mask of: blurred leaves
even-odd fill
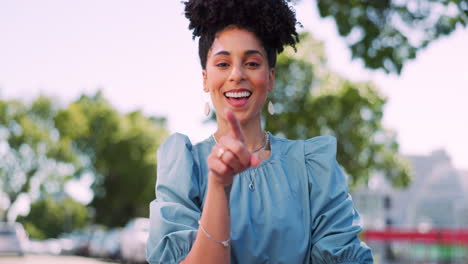
[[[371,174],[382,171],[395,186],[404,186],[408,184],[410,179],[410,170],[407,162],[398,155],[398,145],[395,134],[382,126],[383,109],[386,100],[372,83],[355,83],[344,79],[326,68],[322,44],[303,32],[298,49],[300,53],[294,54],[290,49],[279,56],[276,70],[275,89],[270,95],[270,99],[274,104],[277,113],[273,117],[264,111],[266,129],[273,133],[282,135],[288,138],[303,139],[321,135],[331,135],[336,137],[338,141],[338,150],[337,159],[351,177],[350,182],[352,187],[367,183]]]
[[[29,104],[15,100],[7,101],[0,101],[0,190],[7,198],[7,208],[4,218],[6,218],[10,209],[22,194],[27,195],[30,200],[35,200],[45,193],[52,193],[62,192],[64,182],[72,176],[81,165],[77,160],[78,153],[63,148],[58,142],[59,134],[55,128],[53,118],[57,110],[51,99],[41,96]],[[66,158],[57,154],[66,152],[68,154]]]
[[[70,232],[75,229],[83,228],[87,224],[89,219],[88,214],[88,209],[82,204],[75,201],[69,197],[62,199],[58,199],[47,196],[31,205],[30,213],[25,217],[22,216],[18,217],[18,221],[22,223],[31,238],[39,239],[56,238],[61,234],[65,232]]]
[[[95,195],[91,204],[96,210],[95,220],[99,223],[111,226],[123,226],[131,217],[148,216],[148,204],[154,197],[154,188],[156,180],[156,150],[162,142],[168,135],[165,125],[165,118],[145,117],[141,112],[137,111],[122,115],[110,105],[100,92],[93,96],[83,96],[58,113],[55,119],[59,131],[62,136],[61,140],[68,143],[70,148],[77,149],[80,153],[85,153],[93,167],[96,179],[92,187]]]
[[[466,27],[468,22],[468,0],[422,0],[418,1],[410,0],[382,0],[378,1],[360,0],[345,1],[335,0],[315,0],[321,17],[332,17],[335,21],[339,34],[345,38],[351,50],[353,58],[361,58],[366,67],[373,69],[382,69],[388,73],[400,73],[406,61],[414,59],[418,51],[440,37],[450,34],[458,27]]]
[[[94,175],[92,187],[95,196],[90,205],[95,209],[94,221],[110,226],[123,226],[131,217],[148,216],[148,204],[154,197],[154,188],[156,180],[156,150],[168,134],[165,118],[147,117],[140,111],[123,114],[119,113],[104,97],[100,91],[91,96],[84,95],[64,108],[61,108],[49,98],[40,96],[30,104],[17,101],[0,101],[0,191],[6,195],[8,200],[6,216],[20,195],[26,193],[34,205],[55,209],[63,205],[54,205],[50,198],[63,197],[65,183],[72,178],[78,180],[84,175]],[[23,217],[34,233],[34,227],[43,231],[41,221]],[[43,235],[56,234],[51,229]]]

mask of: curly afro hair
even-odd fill
[[[267,53],[268,61],[270,67],[276,67],[276,54],[282,52],[285,45],[290,45],[294,47],[299,40],[298,34],[296,31],[296,24],[299,24],[296,19],[294,10],[287,4],[291,1],[285,0],[190,0],[185,3],[185,16],[190,20],[189,29],[193,31],[193,39],[200,36],[199,43],[199,55],[202,68],[206,70],[207,55],[217,33],[228,26],[233,25],[251,32],[257,36],[263,45]]]

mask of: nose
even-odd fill
[[[229,77],[229,81],[238,82],[239,82],[245,79],[245,74],[244,70],[241,65],[237,66],[237,65],[233,67],[232,66],[232,70]]]

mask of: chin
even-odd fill
[[[254,114],[250,111],[246,111],[238,110],[236,111],[233,109],[234,114],[238,120],[241,124],[246,124],[261,118],[259,118],[260,114],[256,115]]]

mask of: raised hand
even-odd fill
[[[250,153],[245,146],[245,138],[241,129],[239,122],[231,110],[227,109],[224,111],[231,129],[228,135],[221,137],[218,142],[213,148],[207,160],[208,166],[213,175],[214,180],[224,186],[232,184],[234,175],[243,171],[252,166],[257,166],[260,162],[257,156]]]

